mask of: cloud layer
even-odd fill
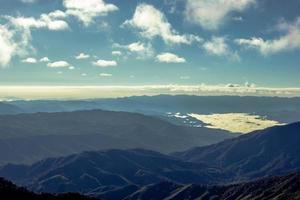
[[[187,0],[186,5],[185,15],[187,20],[193,23],[197,24],[201,26],[205,29],[212,30],[218,29],[226,19],[228,15],[235,11],[241,12],[256,2],[256,0],[200,0]]]
[[[296,49],[300,49],[300,18],[299,16],[294,23],[282,22],[277,26],[278,31],[284,32],[284,35],[276,39],[270,40],[265,40],[261,38],[257,37],[253,37],[249,39],[235,39],[236,43],[240,45],[245,47],[257,49],[258,51],[264,55],[266,55],[275,54],[280,52],[293,50]]]
[[[119,64],[115,61],[113,60],[96,60],[98,61],[91,63],[95,66],[102,67],[113,67],[118,65]]]
[[[178,56],[178,55],[171,53],[165,52],[167,53],[163,53],[156,56],[158,57],[156,57],[158,62],[171,63],[184,63],[186,62],[185,58],[181,57]]]
[[[151,5],[145,4],[139,4],[136,9],[132,19],[124,22],[124,26],[128,26],[137,29],[142,37],[149,38],[151,39],[155,37],[160,37],[165,43],[170,44],[190,44],[196,41],[200,41],[202,40],[199,36],[184,34],[180,34],[172,28],[172,25],[168,21],[166,17],[162,12]]]
[[[66,10],[66,14],[73,16],[77,18],[81,21],[82,21],[85,26],[89,26],[93,21],[95,17],[104,16],[111,12],[117,11],[118,9],[117,5],[107,3],[103,0],[90,0],[86,1],[80,0],[64,0],[63,3],[64,7],[68,10]]]
[[[51,68],[62,68],[71,67],[71,65],[66,61],[55,61],[57,62],[48,63],[47,66]]]
[[[138,95],[152,95],[167,94],[176,95],[181,94],[206,96],[209,95],[228,95],[251,96],[269,96],[292,97],[300,97],[300,88],[276,88],[254,87],[241,86],[229,87],[227,85],[210,85],[203,84],[199,85],[151,85],[129,86],[0,86],[0,99],[5,99],[12,96],[17,98],[32,99],[50,99],[54,98],[67,99],[103,98],[112,97],[122,97]],[[87,76],[86,72],[81,74]]]

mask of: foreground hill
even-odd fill
[[[87,197],[88,196],[83,196],[79,194],[72,193],[55,195],[45,193],[43,194],[36,194],[27,190],[24,188],[18,187],[12,183],[2,178],[0,178],[0,198],[2,199],[17,200],[96,200],[95,198]]]
[[[268,200],[272,199],[281,200],[296,200],[300,199],[300,173],[294,173],[289,175],[278,177],[265,178],[253,182],[224,186],[204,186],[192,184],[183,185],[170,182],[163,182],[142,187],[135,185],[131,185],[114,189],[109,187],[100,189],[89,194],[90,195],[98,199],[109,200],[180,200],[184,199],[187,200],[206,200],[210,199],[227,200]],[[93,198],[89,198],[78,194],[72,193],[56,195],[46,194],[35,194],[23,188],[17,187],[10,182],[0,178],[0,196],[1,198],[5,197],[11,200],[20,200],[18,199],[27,200],[93,200]]]
[[[237,138],[227,140],[220,143],[204,147],[195,148],[181,153],[174,153],[173,156],[176,156],[184,161],[205,163],[210,166],[214,166],[222,169],[223,173],[227,174],[227,178],[241,181],[264,176],[283,174],[289,171],[300,170],[300,123],[295,123],[289,125],[272,127],[261,131],[257,131],[250,134],[241,136]]]
[[[181,161],[169,156],[150,151],[142,150],[113,150],[94,152],[86,152],[79,154],[66,157],[45,159],[30,166],[16,165],[8,165],[0,169],[0,175],[14,181],[38,192],[77,192],[90,193],[104,187],[122,187],[130,185],[145,185],[153,183],[157,183],[163,181],[172,181],[185,184],[190,183],[210,183],[212,177],[218,177],[218,170],[199,163],[190,163]]]
[[[141,188],[132,194],[126,197],[115,198],[115,200],[152,200],[156,199],[163,200],[229,200],[268,200],[272,199],[281,200],[296,200],[300,199],[300,173],[296,173],[285,176],[279,177],[267,178],[247,183],[225,186],[202,186],[190,184],[191,185],[181,185],[169,182],[165,182],[144,187]],[[108,196],[107,200],[111,199]],[[108,195],[104,193],[103,196]]]
[[[125,198],[141,188],[149,184],[155,184],[166,181],[176,183],[174,188],[172,183],[171,191],[174,191],[178,185],[194,184],[217,185],[215,184],[224,185],[241,182],[252,181],[261,178],[273,176],[286,175],[293,172],[300,171],[300,156],[299,137],[300,123],[297,123],[288,125],[275,127],[224,141],[218,144],[200,148],[196,148],[182,153],[176,153],[171,156],[151,151],[138,149],[132,150],[113,150],[90,152],[86,152],[65,157],[46,159],[29,166],[23,165],[6,165],[0,169],[0,175],[17,183],[39,192],[81,192],[88,195],[97,196],[108,199],[112,195],[119,195]],[[159,192],[167,192],[169,187],[167,183],[167,188],[162,190],[158,189],[155,194],[165,195]]]
[[[31,163],[49,157],[54,157],[67,155],[87,151],[116,148],[120,149],[137,148],[141,148],[153,150],[166,153],[179,150],[185,150],[194,146],[200,146],[215,143],[236,135],[223,131],[217,131],[205,128],[195,128],[175,125],[158,118],[134,113],[105,111],[99,110],[92,110],[90,111],[80,111],[56,113],[41,113],[10,115],[0,115],[0,165],[10,162],[13,163]]]
[[[113,150],[90,152],[86,152],[65,157],[46,159],[29,166],[19,165],[6,165],[0,169],[0,175],[30,188],[36,191],[53,192],[71,192],[78,191],[86,193],[91,193],[102,190],[106,187],[120,188],[135,185],[141,186],[156,183],[163,181],[168,181],[185,184],[189,183],[206,184],[226,184],[234,182],[240,182],[249,181],[264,177],[280,175],[285,175],[291,172],[300,171],[300,148],[299,143],[300,123],[290,124],[290,125],[274,127],[247,135],[244,135],[234,139],[230,139],[220,143],[200,148],[195,148],[186,152],[176,153],[170,156],[155,152],[138,149],[134,150]]]

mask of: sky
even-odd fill
[[[185,87],[184,91],[189,91],[196,87],[202,92],[214,88],[218,91],[233,91],[261,94],[283,94],[293,96],[299,95],[300,81],[299,77],[300,71],[300,0],[294,0],[285,1],[279,0],[85,0],[0,0],[0,90],[5,97],[15,94],[3,94],[3,91],[8,91],[10,86],[54,86],[77,87],[97,86],[101,87],[112,86],[142,87],[159,86],[158,88]]]

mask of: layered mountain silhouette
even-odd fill
[[[293,172],[300,171],[299,137],[300,123],[295,123],[284,126],[279,126],[256,132],[233,139],[230,139],[220,143],[179,153],[175,153],[171,156],[151,151],[139,149],[131,150],[112,150],[92,152],[86,152],[65,157],[47,159],[29,166],[23,165],[6,165],[0,169],[0,175],[17,183],[39,192],[81,192],[87,194],[97,194],[112,190],[127,194],[125,188],[130,188],[131,192],[135,188],[166,181],[181,184],[187,184],[191,183],[208,185],[223,184],[251,181],[260,178],[272,176],[285,175]]]
[[[21,109],[23,108],[17,107],[19,106],[12,105],[8,103],[6,103],[0,102],[0,114],[15,114],[25,112]]]
[[[92,151],[116,148],[120,149],[141,148],[153,150],[166,153],[181,150],[185,150],[194,146],[200,146],[214,143],[236,136],[225,131],[218,131],[206,128],[197,128],[175,125],[159,118],[134,113],[105,111],[99,110],[92,110],[90,111],[80,111],[56,113],[40,113],[9,115],[0,115],[0,165],[7,163],[32,163],[39,160],[50,157],[55,157],[79,153],[83,151]]]
[[[60,101],[52,100],[20,101],[22,100],[7,102],[0,104],[0,114],[5,114],[45,112],[65,112],[81,110],[87,110],[100,109],[116,111],[120,111],[135,112],[150,115],[164,116],[167,112],[196,113],[206,114],[217,113],[234,113],[238,112],[243,113],[255,113],[263,116],[267,116],[271,119],[286,123],[290,123],[298,121],[300,117],[300,98],[260,97],[221,96],[201,96],[179,95],[174,96],[170,95],[159,95],[157,96],[144,96],[120,98],[109,99],[87,100]],[[14,108],[10,112],[5,108],[3,113],[1,107],[3,105],[4,107],[11,106]]]
[[[155,152],[146,150],[137,149],[135,150],[112,150],[93,152],[86,152],[65,157],[57,158],[50,158],[36,163],[30,166],[18,165],[7,165],[0,169],[0,176],[7,178],[38,192],[76,192],[91,193],[101,190],[105,187],[109,186],[115,188],[131,185],[146,185],[163,181],[172,181],[185,184],[190,183],[204,183],[208,184],[212,181],[212,177],[219,177],[218,169],[212,168],[199,163],[194,163],[184,162],[172,157]]]
[[[164,182],[143,187],[137,190],[133,193],[124,198],[121,196],[114,199],[117,200],[152,200],[156,199],[163,200],[229,200],[268,200],[272,199],[281,200],[296,200],[300,199],[300,173],[295,173],[286,176],[261,179],[253,182],[224,186],[203,186],[191,184],[187,185],[181,185],[169,182]],[[103,193],[102,196],[105,197],[111,193]],[[106,200],[111,200],[109,196]]]
[[[0,175],[5,178],[36,192],[45,192],[56,193],[77,192],[94,197],[109,200],[127,200],[138,199],[142,200],[159,199],[225,199],[299,199],[299,186],[300,156],[299,137],[300,123],[289,124],[289,125],[273,127],[262,131],[255,132],[209,146],[196,148],[183,152],[166,155],[156,152],[142,149],[93,151],[56,158],[49,158],[30,165],[15,165],[11,164],[1,167]]]
[[[244,135],[237,138],[227,140],[217,144],[204,147],[195,148],[181,153],[175,153],[172,155],[178,157],[185,161],[192,162],[199,162],[222,169],[222,173],[230,180],[242,181],[264,176],[269,176],[282,174],[293,171],[300,170],[300,147],[299,143],[300,139],[300,123],[294,123],[289,125],[272,127],[261,131],[257,131],[250,134]]]
[[[48,193],[38,194],[31,192],[24,188],[20,187],[18,187],[11,182],[6,180],[2,178],[0,178],[0,197],[1,199],[14,200],[96,200],[95,198],[89,197],[74,193],[61,194],[57,195],[50,194]]]

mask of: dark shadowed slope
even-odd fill
[[[269,200],[273,199],[280,200],[300,200],[300,174],[298,173],[280,177],[267,178],[248,183],[234,185],[224,186],[212,186],[212,187],[193,185],[180,185],[168,182],[165,182],[144,187],[130,195],[126,198],[115,198],[115,200],[152,200],[156,199],[163,200],[229,200]]]
[[[218,176],[218,170],[211,168],[199,163],[196,164],[184,162],[162,154],[150,151],[142,150],[107,150],[109,151],[91,152],[86,152],[76,155],[66,157],[49,159],[44,160],[30,166],[20,166],[8,165],[0,169],[0,175],[10,180],[28,187],[36,191],[49,192],[76,192],[91,193],[100,192],[102,188],[107,186],[120,187],[131,185],[145,185],[153,183],[157,183],[163,181],[172,181],[185,184],[192,182],[195,183],[209,183],[212,178]]]
[[[12,183],[4,179],[0,178],[0,199],[5,200],[96,200],[96,199],[89,197],[83,196],[79,194],[72,193],[56,195],[48,194],[36,194],[27,190],[24,188],[18,187],[16,186]]]
[[[229,179],[242,180],[252,179],[257,177],[283,174],[292,171],[300,169],[300,123],[296,123],[288,125],[273,127],[260,131],[254,132],[250,134],[241,136],[237,138],[227,140],[223,142],[205,147],[196,148],[180,153],[174,153],[173,155],[185,161],[198,162],[203,162],[211,166],[216,166],[222,169],[225,175],[226,173]]]
[[[178,126],[157,118],[134,113],[105,111],[99,110],[93,110],[91,111],[81,111],[61,113],[43,113],[8,115],[0,115],[0,165],[10,162],[15,163],[31,163],[49,157],[54,157],[72,154],[87,151],[116,148],[124,149],[133,148],[144,148],[167,153],[172,151],[185,150],[194,146],[200,146],[215,143],[236,135],[224,131],[220,131],[204,128],[195,128],[183,126]]]

